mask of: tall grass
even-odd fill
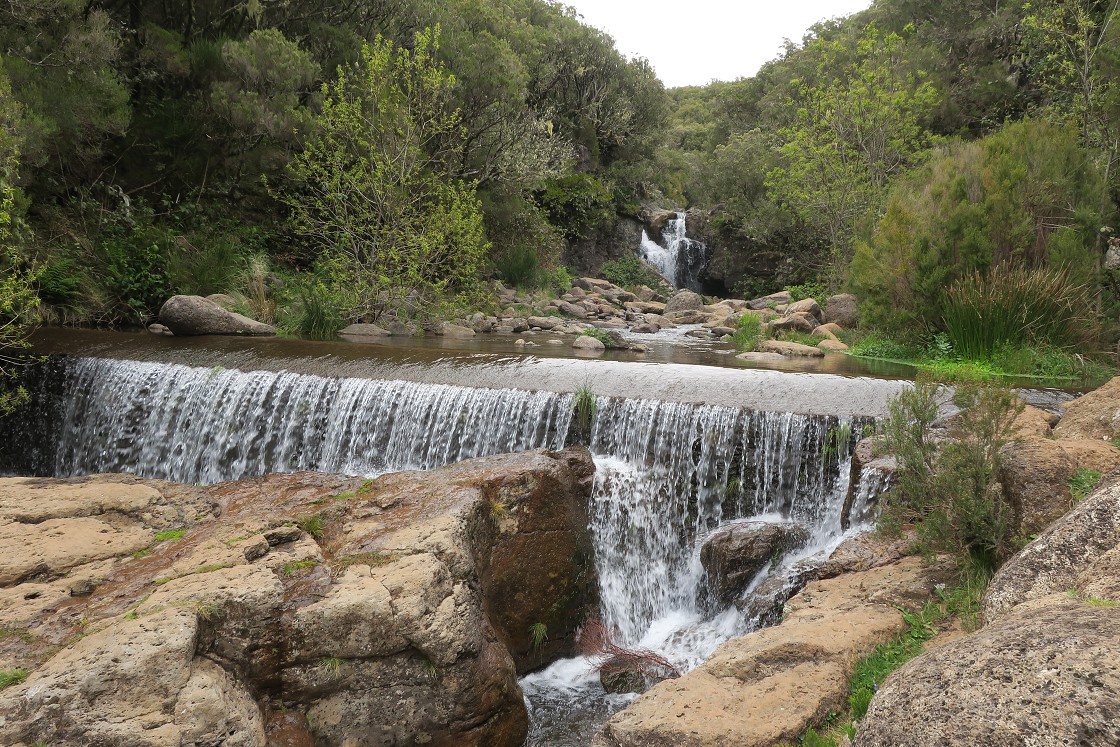
[[[535,287],[539,281],[541,271],[540,262],[536,251],[532,246],[516,245],[495,260],[495,268],[502,280],[507,286],[521,288]]]
[[[958,280],[946,292],[943,304],[943,321],[955,354],[963,358],[977,360],[990,358],[999,348],[1011,345],[1036,344],[1061,349],[1075,348],[1086,343],[1095,336],[1096,322],[1093,316],[1094,300],[1088,288],[1072,282],[1067,271],[1046,269],[997,268],[986,275],[974,273]]]
[[[293,329],[295,333],[304,338],[325,340],[334,339],[339,331],[345,324],[339,313],[337,302],[326,287],[320,283],[315,283],[299,290]]]
[[[748,352],[755,350],[762,339],[762,322],[760,318],[749,313],[745,313],[739,318],[736,330],[733,336],[733,341],[737,348]]]

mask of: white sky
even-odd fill
[[[629,57],[639,56],[648,59],[666,86],[701,85],[714,80],[728,81],[752,76],[763,63],[777,56],[786,37],[799,43],[808,27],[821,20],[846,15],[870,7],[871,0],[726,0],[561,0],[564,4],[575,7],[585,23],[608,32],[616,41],[618,49]]]

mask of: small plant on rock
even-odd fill
[[[1102,478],[1102,473],[1086,468],[1079,468],[1070,479],[1068,483],[1071,493],[1072,500],[1075,504],[1080,502],[1086,498],[1095,488]]]
[[[586,436],[590,436],[591,428],[597,409],[597,399],[589,385],[585,382],[576,390],[573,402],[574,414],[581,433]]]
[[[530,641],[534,650],[539,651],[548,638],[547,626],[541,622],[536,622],[529,626],[528,632]]]

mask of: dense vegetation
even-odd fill
[[[879,0],[863,13],[819,24],[750,79],[665,91],[646,61],[624,59],[607,37],[552,0],[317,0],[174,3],[54,0],[19,0],[0,7],[0,172],[5,196],[3,329],[21,320],[112,325],[142,324],[171,293],[232,293],[252,316],[310,335],[391,310],[403,316],[447,315],[486,306],[488,278],[525,286],[557,285],[566,248],[642,205],[712,208],[714,240],[724,248],[729,290],[751,296],[796,283],[856,292],[864,302],[864,321],[909,345],[1022,363],[1022,345],[1036,351],[1095,350],[1115,340],[1120,280],[1102,262],[1120,196],[1120,2],[1106,1]],[[1061,320],[1009,323],[1004,332],[980,340],[975,329],[993,303],[1017,319],[1061,315]],[[1024,282],[1049,287],[1050,307],[1034,308]],[[611,266],[620,276],[639,277],[640,270]],[[780,269],[763,276],[750,270],[767,263]]]

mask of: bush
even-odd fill
[[[544,188],[535,193],[536,202],[546,212],[549,222],[560,230],[568,241],[575,241],[586,237],[598,226],[613,217],[613,190],[592,175],[585,173],[573,173],[546,182]]]
[[[744,313],[739,319],[733,341],[737,348],[744,351],[754,351],[762,339],[762,319],[752,314]]]
[[[319,280],[314,280],[296,289],[294,303],[287,307],[281,319],[281,329],[286,333],[309,339],[329,340],[337,337],[338,331],[346,325],[340,315],[338,299],[334,296],[328,287]]]
[[[167,269],[168,261],[167,245],[171,243],[171,237],[154,229],[137,227],[130,231],[112,231],[101,238],[100,249],[105,258],[105,273],[102,282],[109,295],[110,322],[127,322],[143,324],[156,316],[163,301],[173,294]]]
[[[975,272],[957,280],[947,291],[943,304],[943,322],[954,351],[959,356],[975,360],[988,359],[1001,347],[1016,343],[1028,343],[1059,348],[1077,347],[1093,337],[1092,299],[1087,287],[1070,282],[1068,271],[1001,267],[985,275]]]
[[[600,268],[599,274],[602,278],[623,288],[632,288],[641,285],[655,287],[664,282],[663,278],[650,266],[637,257],[630,256],[604,262]]]
[[[898,459],[897,481],[887,500],[883,516],[886,526],[916,524],[919,549],[925,552],[949,551],[957,554],[963,567],[973,566],[994,571],[1016,548],[1014,535],[1016,515],[998,480],[1001,447],[1008,442],[1012,423],[1024,406],[1009,388],[969,381],[958,385],[951,401],[960,409],[950,439],[938,440],[930,436],[929,427],[937,417],[946,390],[936,384],[921,382],[892,400],[884,430],[887,447]]]

